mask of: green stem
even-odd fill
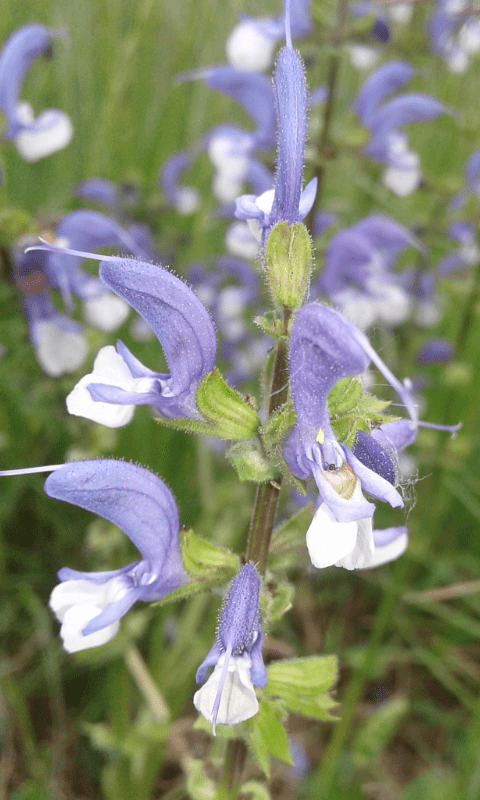
[[[247,753],[247,748],[245,743],[241,738],[228,741],[226,752],[223,775],[217,794],[216,800],[235,800],[239,791]]]
[[[258,484],[249,532],[246,554],[246,561],[254,561],[258,566],[259,574],[264,575],[267,567],[268,553],[281,486],[281,477],[279,476],[274,480]],[[284,307],[283,328],[285,338],[278,342],[270,392],[269,405],[269,414],[275,412],[280,406],[286,402],[288,395],[288,348],[286,340],[291,313],[291,309]]]

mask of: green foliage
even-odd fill
[[[338,440],[350,447],[354,444],[357,429],[369,433],[372,427],[377,427],[382,423],[392,421],[399,418],[382,414],[385,408],[389,407],[389,402],[381,400],[363,392],[363,388],[360,379],[355,377],[347,377],[339,380],[332,388],[328,397],[328,406],[333,430]]]
[[[249,721],[250,735],[248,740],[256,759],[266,776],[270,777],[270,756],[273,756],[283,762],[288,764],[292,763],[286,731],[281,721],[281,711],[275,703],[264,700],[260,697],[259,704],[259,712]]]
[[[333,686],[337,677],[337,660],[335,656],[313,656],[309,657],[274,662],[267,668],[268,680],[266,691],[270,694],[279,697],[286,708],[291,711],[318,719],[328,720],[335,719],[330,712],[336,704],[327,693]]]
[[[0,247],[9,247],[13,246],[17,238],[31,229],[32,223],[29,214],[22,209],[14,209],[9,208],[0,210]]]
[[[367,720],[363,728],[359,731],[352,744],[352,760],[356,767],[364,767],[377,758],[386,746],[394,734],[404,716],[408,713],[409,707],[408,701],[402,697],[398,697],[383,703],[375,710]]]

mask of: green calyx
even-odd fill
[[[281,222],[273,228],[266,242],[265,255],[266,272],[269,285],[273,298],[278,305],[296,309],[301,303],[307,290],[309,281],[311,264],[311,246],[309,234],[305,226],[301,223],[294,223],[290,225],[286,222]]]

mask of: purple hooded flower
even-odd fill
[[[370,158],[388,165],[383,177],[384,184],[395,193],[401,196],[407,195],[417,188],[421,179],[419,156],[408,148],[408,136],[399,129],[409,123],[434,119],[446,111],[444,104],[426,95],[413,93],[400,95],[385,102],[386,96],[406,83],[413,74],[412,68],[403,62],[391,62],[380,67],[367,78],[357,96],[354,107],[364,125],[370,129],[371,137],[369,142],[363,150]]]
[[[50,55],[52,51],[53,38],[65,35],[62,31],[55,31],[40,23],[31,23],[20,28],[8,38],[0,54],[0,109],[6,117],[6,127],[3,133],[4,139],[13,141],[19,153],[25,161],[34,162],[65,147],[69,142],[73,133],[71,121],[66,113],[57,109],[45,109],[36,119],[29,103],[19,99],[22,84],[26,74],[35,59],[42,55]]]
[[[177,507],[170,491],[158,477],[146,469],[130,463],[110,459],[68,463],[53,473],[45,481],[45,490],[48,496],[71,503],[101,516],[121,528],[140,552],[142,558],[116,570],[97,572],[83,572],[63,567],[57,574],[61,582],[53,591],[50,598],[50,606],[62,625],[60,632],[66,651],[73,652],[101,645],[113,638],[118,631],[120,619],[137,600],[148,602],[157,601],[189,580],[182,561],[179,543],[179,523]]]
[[[81,416],[111,427],[123,426],[131,420],[136,405],[146,404],[152,406],[165,417],[183,417],[198,418],[199,414],[196,405],[196,394],[199,383],[213,369],[216,353],[216,340],[214,327],[208,312],[192,291],[179,279],[161,267],[132,259],[86,253],[56,246],[46,242],[34,249],[100,260],[99,276],[104,285],[134,308],[151,328],[160,341],[170,372],[158,373],[147,368],[118,340],[116,349],[110,345],[101,349],[95,362],[93,373],[83,377],[67,398],[67,407],[70,413]]]
[[[285,221],[290,224],[303,220],[312,207],[315,197],[318,179],[313,178],[302,193],[302,182],[307,120],[307,91],[303,66],[299,57],[289,44],[279,54],[274,79],[277,114],[277,170],[274,189],[263,193],[259,198],[253,195],[243,195],[237,199],[235,214],[236,218],[251,221],[258,231],[264,244],[269,232],[278,222]]]
[[[229,592],[223,604],[219,617],[216,642],[198,669],[196,676],[197,683],[203,681],[208,668],[213,666],[214,670],[206,683],[194,696],[195,707],[212,724],[214,735],[216,724],[233,725],[245,720],[256,714],[259,708],[253,684],[263,689],[267,682],[267,673],[263,662],[262,653],[263,634],[261,629],[259,605],[260,579],[253,564],[249,563],[243,567],[233,581]]]
[[[339,312],[319,304],[308,304],[299,311],[293,325],[290,343],[290,367],[291,393],[296,412],[297,421],[284,447],[285,458],[294,476],[303,479],[314,477],[319,493],[319,506],[307,534],[307,545],[313,564],[319,568],[334,564],[349,569],[364,567],[390,560],[390,548],[377,553],[371,524],[375,506],[365,500],[362,490],[395,507],[403,506],[403,501],[395,486],[395,467],[389,453],[369,435],[360,433],[352,450],[337,441],[331,426],[327,404],[328,393],[340,378],[358,375],[365,371],[371,358],[395,388],[407,406],[411,419],[403,422],[416,431],[417,423],[409,387],[397,381],[369,345],[368,340]]]

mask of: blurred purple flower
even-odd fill
[[[21,293],[22,303],[28,325],[30,341],[34,349],[38,363],[45,373],[51,377],[57,377],[65,373],[74,372],[83,362],[87,354],[88,348],[83,326],[59,311],[51,301],[46,268],[48,257],[47,253],[36,251],[24,252],[24,245],[33,243],[33,239],[23,238],[12,252],[16,283]]]
[[[417,362],[421,365],[429,365],[439,363],[444,363],[452,359],[455,354],[455,349],[451,342],[444,338],[436,337],[428,340],[422,347],[418,353],[417,358]]]
[[[418,241],[406,228],[386,216],[370,215],[354,225],[335,234],[327,246],[324,267],[319,277],[312,287],[312,297],[319,291],[326,294],[353,323],[366,330],[379,320],[388,325],[396,325],[405,320],[411,309],[411,300],[398,274],[392,270],[402,250],[409,246],[420,248]]]
[[[464,167],[466,184],[465,188],[455,195],[450,202],[449,209],[456,212],[462,209],[466,203],[471,193],[475,195],[478,200],[480,200],[480,149],[476,149],[467,160]]]
[[[36,119],[29,103],[19,99],[21,88],[26,74],[36,58],[42,55],[51,56],[54,37],[64,37],[65,31],[55,31],[40,23],[32,23],[19,28],[7,39],[0,54],[0,110],[4,113],[6,120],[6,127],[3,133],[3,139],[13,141],[21,157],[28,162],[34,162],[63,148],[70,142],[73,132],[71,121],[66,113],[57,109],[45,109]]]
[[[419,155],[408,149],[408,136],[398,129],[409,123],[434,119],[446,111],[445,105],[426,95],[415,93],[403,94],[387,101],[384,100],[390,92],[399,88],[413,76],[413,69],[405,62],[391,62],[380,67],[367,78],[357,96],[354,107],[364,125],[370,129],[371,139],[364,149],[365,154],[371,158],[387,165],[383,178],[384,184],[400,197],[409,194],[417,188],[421,179]]]
[[[450,71],[456,73],[464,73],[468,68],[470,56],[480,51],[480,21],[473,8],[470,9],[468,3],[463,0],[439,0],[435,9],[427,21],[427,31],[430,37],[432,51],[444,58]]]

